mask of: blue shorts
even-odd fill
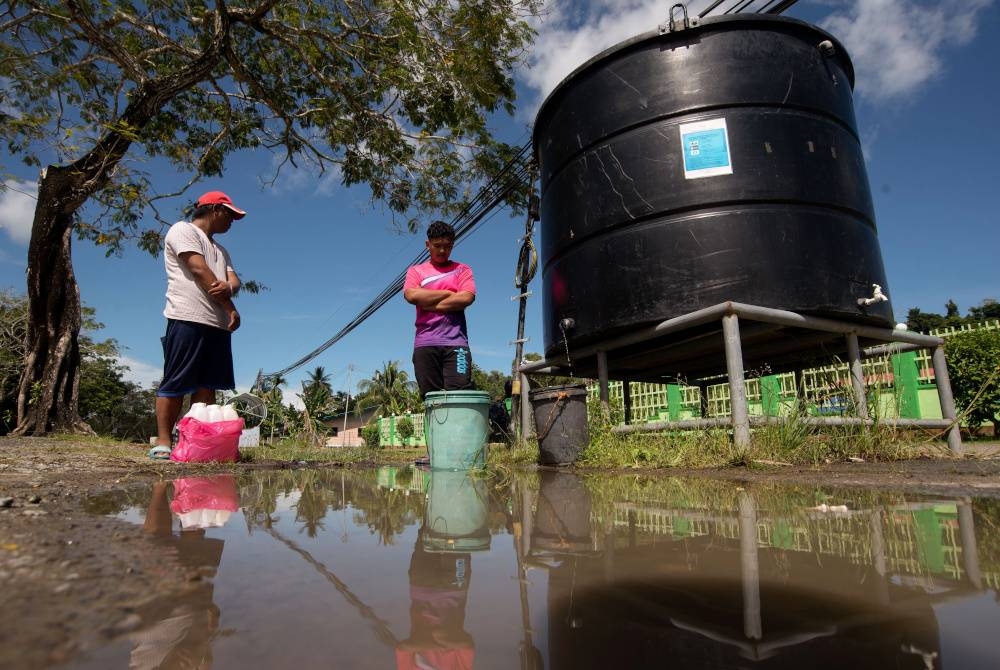
[[[163,378],[155,395],[165,397],[176,397],[190,394],[199,389],[228,390],[235,389],[230,331],[194,322],[168,319],[166,335],[161,338],[164,354],[164,367]]]

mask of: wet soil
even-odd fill
[[[0,631],[0,668],[51,667],[126,633],[140,624],[136,612],[154,600],[182,594],[196,587],[204,575],[185,568],[160,545],[154,545],[140,526],[100,514],[100,499],[142,495],[154,482],[217,472],[237,472],[250,468],[328,467],[332,464],[253,463],[224,466],[187,465],[147,459],[145,447],[136,446],[133,452],[117,448],[106,456],[98,446],[44,438],[0,438],[0,593],[4,594]],[[815,467],[764,465],[753,468],[666,471],[662,474],[720,478],[744,482],[775,482],[825,486],[843,486],[957,496],[1000,498],[1000,443],[968,445],[965,458],[930,458],[888,463],[832,463]]]

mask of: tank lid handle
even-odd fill
[[[699,22],[697,17],[689,19],[687,8],[683,3],[677,3],[669,8],[668,22],[658,26],[660,36],[670,32],[674,32],[698,26]],[[675,10],[680,9],[682,13],[682,22],[675,21]]]

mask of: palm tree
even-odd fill
[[[282,437],[287,434],[287,409],[284,403],[284,397],[281,387],[287,383],[287,379],[279,374],[268,380],[269,389],[261,395],[267,407],[267,415],[261,425],[261,435],[272,439],[276,436]]]
[[[376,414],[383,416],[402,414],[415,407],[418,401],[416,383],[410,379],[405,371],[400,369],[398,361],[383,362],[382,370],[376,371],[370,379],[360,381],[358,387],[360,392],[357,397],[356,407],[359,411],[371,407],[376,408]]]
[[[332,393],[332,387],[330,381],[330,374],[328,374],[323,366],[318,366],[308,374],[308,378],[304,385],[304,389],[311,389],[315,387],[319,387],[325,389],[328,393]]]
[[[310,381],[302,381],[302,393],[297,394],[303,404],[303,435],[309,442],[320,443],[327,433],[327,427],[322,423],[329,412],[333,398],[328,383],[324,385],[321,374],[319,380],[314,380],[310,374]],[[322,372],[322,367],[318,367],[316,372]]]

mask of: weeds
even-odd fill
[[[509,466],[516,466],[538,463],[539,453],[537,442],[532,440],[513,444],[509,446],[503,443],[497,443],[491,444],[488,450],[488,465]]]

